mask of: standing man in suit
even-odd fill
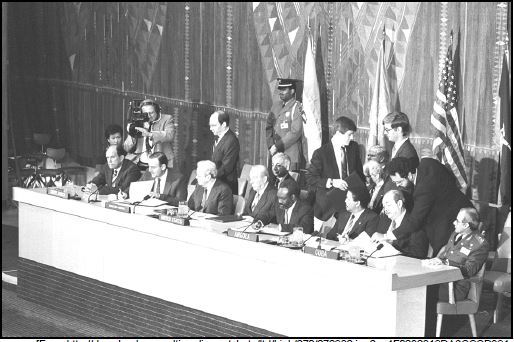
[[[128,152],[127,158],[137,164],[142,171],[148,169],[148,156],[154,152],[163,152],[166,156],[168,160],[168,167],[173,168],[173,154],[172,143],[174,136],[174,127],[172,117],[166,114],[161,114],[160,106],[154,101],[150,99],[146,99],[140,103],[141,112],[148,116],[150,122],[145,122],[144,127],[135,127],[135,131],[130,130],[130,122],[127,126],[128,136],[123,144],[124,149]]]
[[[403,157],[409,159],[413,159],[416,168],[419,163],[419,158],[415,148],[410,141],[408,136],[411,130],[410,124],[407,115],[401,112],[393,112],[386,115],[383,120],[384,134],[387,136],[388,140],[394,143],[391,154],[391,159],[398,157]]]
[[[471,284],[469,278],[477,274],[487,259],[489,250],[488,242],[481,235],[478,229],[479,223],[479,217],[475,208],[464,208],[459,211],[456,219],[453,223],[455,230],[451,235],[447,243],[437,255],[437,257],[429,260],[428,263],[432,265],[446,264],[446,265],[458,267],[465,279],[454,282],[454,294],[456,302],[462,300],[467,297]],[[440,284],[439,289],[439,299],[442,301],[449,301],[448,284]]]
[[[215,140],[212,151],[212,156],[211,160],[216,164],[217,172],[217,178],[225,183],[230,187],[233,194],[238,195],[238,173],[239,153],[240,147],[238,138],[235,134],[229,127],[229,116],[226,112],[219,110],[211,114],[209,121],[210,130],[215,135]]]
[[[313,208],[306,202],[299,199],[300,189],[296,181],[289,179],[282,182],[277,192],[277,200],[276,213],[277,223],[281,226],[281,231],[288,232],[292,232],[294,227],[302,227],[304,232],[310,235],[313,231],[314,226],[313,219]]]
[[[358,145],[354,140],[354,134],[357,128],[354,122],[345,116],[341,116],[335,122],[334,128],[335,132],[331,139],[331,141],[314,151],[306,176],[308,185],[315,190],[315,196],[314,213],[315,217],[323,221],[328,220],[334,213],[336,209],[327,197],[327,192],[333,188],[337,188],[343,191],[347,190],[348,186],[346,179],[351,173],[356,172],[359,177],[364,181],[363,169]]]
[[[391,160],[386,166],[386,170],[390,175],[392,181],[400,188],[405,187],[410,183],[414,183],[413,200],[413,207],[406,223],[392,232],[397,238],[421,229],[424,230],[435,253],[448,241],[452,231],[452,222],[461,208],[473,206],[468,198],[459,190],[455,176],[443,165],[439,161],[429,158],[422,158],[416,169],[411,161],[402,157],[398,157]]]
[[[174,206],[178,206],[179,201],[185,201],[187,197],[186,180],[184,175],[174,168],[168,168],[168,161],[166,155],[162,152],[155,152],[149,156],[149,170],[144,173],[140,180],[141,181],[154,180],[154,184],[150,193],[150,197],[159,199],[165,201]]]
[[[390,190],[384,195],[383,200],[384,213],[379,215],[375,230],[366,230],[373,240],[378,241],[385,241],[391,244],[403,254],[412,257],[422,259],[427,258],[428,246],[428,238],[422,229],[397,239],[393,232],[397,228],[401,227],[402,223],[407,221],[409,214],[405,206],[405,200],[404,193],[399,190]]]
[[[372,229],[376,226],[377,214],[371,210],[367,208],[370,198],[367,189],[363,186],[357,186],[348,189],[345,202],[347,211],[340,214],[334,226],[327,235],[326,239],[338,241],[341,243],[345,243],[354,239],[364,231]]]
[[[290,168],[291,161],[288,155],[281,152],[277,152],[272,158],[272,170],[274,178],[273,179],[273,185],[275,189],[278,189],[281,183],[285,180],[290,179],[294,180],[289,172]]]
[[[267,144],[271,157],[278,152],[285,152],[291,159],[291,170],[295,171],[305,167],[305,159],[302,147],[303,124],[305,121],[302,106],[300,102],[295,99],[297,80],[289,79],[278,79],[278,84],[279,94],[281,101],[273,106],[267,118],[266,127],[266,134]]]
[[[246,202],[243,215],[248,215],[254,218],[254,220],[260,220],[265,225],[272,223],[276,223],[275,210],[277,191],[268,180],[268,173],[267,168],[263,165],[254,165],[251,169],[249,174],[251,187],[252,187],[248,193],[246,198]]]
[[[204,212],[216,215],[229,215],[233,214],[233,196],[229,186],[217,178],[217,171],[215,163],[206,159],[197,163],[197,173],[196,178],[198,183],[193,193],[189,199],[188,204],[189,208],[196,211]]]
[[[97,192],[101,195],[116,194],[122,192],[122,196],[126,199],[128,191],[131,182],[137,181],[141,175],[140,171],[134,163],[126,159],[125,158],[126,152],[121,145],[110,145],[106,151],[107,164],[103,165],[98,175],[91,180],[86,186],[87,191],[95,191],[94,186],[101,189]]]

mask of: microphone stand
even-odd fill
[[[385,244],[382,243],[378,244],[375,250],[367,257],[365,261],[365,265],[367,266],[368,259],[376,252],[384,247],[384,245]]]

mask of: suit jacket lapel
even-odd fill
[[[355,221],[352,228],[349,232],[348,234],[349,236],[355,233],[358,229],[363,223],[364,219],[367,217],[367,213],[365,209],[364,211],[360,216],[357,221]]]
[[[341,178],[340,173],[339,167],[337,164],[337,160],[335,155],[335,151],[332,142],[329,143],[329,149],[330,151],[329,156],[330,154],[328,162],[332,165],[329,165],[329,170],[334,170],[334,173],[333,178],[337,179]],[[337,173],[337,178],[335,176]]]

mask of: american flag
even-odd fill
[[[433,151],[439,161],[451,169],[455,175],[462,189],[466,191],[467,185],[467,178],[465,170],[465,164],[457,111],[457,103],[458,97],[457,92],[457,88],[455,80],[454,65],[452,57],[452,40],[450,37],[450,42],[441,75],[431,118],[431,122],[435,129],[435,138],[433,142]]]

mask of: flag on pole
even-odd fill
[[[498,92],[498,101],[497,110],[499,111],[500,125],[500,167],[499,204],[506,205],[511,205],[512,189],[512,116],[510,80],[509,78],[510,74],[509,67],[508,51],[506,48],[503,58],[502,72]]]
[[[435,129],[435,137],[433,143],[433,151],[438,160],[451,169],[458,181],[462,190],[466,190],[468,185],[465,167],[464,155],[459,127],[459,122],[457,110],[457,103],[458,99],[453,60],[452,55],[452,37],[450,37],[450,42],[445,60],[444,67],[440,76],[439,86],[436,92],[436,97],[431,118],[431,122]]]
[[[312,48],[312,41],[309,33],[308,39],[304,71],[304,86],[302,95],[303,109],[305,116],[305,121],[303,129],[305,138],[307,142],[308,162],[310,162],[313,152],[321,146],[321,131],[320,96],[315,63],[314,54]]]
[[[367,150],[372,146],[377,145],[385,146],[385,141],[382,122],[386,115],[391,112],[390,95],[390,90],[388,84],[386,75],[387,65],[385,58],[385,31],[383,31],[383,37],[377,62],[377,66],[370,111],[369,116],[369,121],[370,127],[367,144]]]

